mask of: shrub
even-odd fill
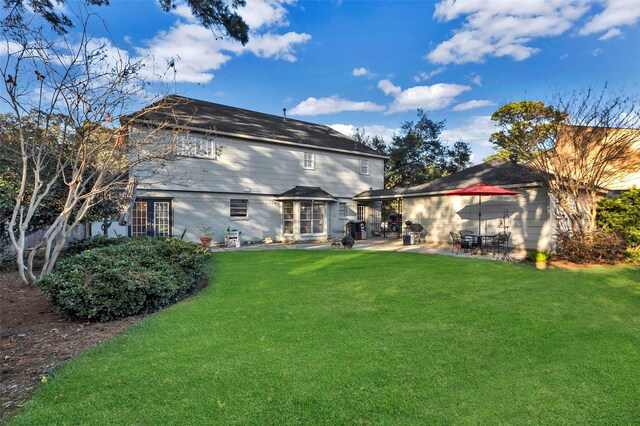
[[[600,229],[595,229],[586,234],[576,234],[564,233],[559,236],[557,254],[558,257],[575,263],[600,263],[611,264],[621,260],[624,254],[626,246],[624,239],[617,234]]]
[[[121,317],[154,311],[177,300],[196,285],[200,279],[209,254],[207,250],[195,244],[173,239],[131,238],[118,243],[88,250],[67,258],[58,264],[54,272],[44,277],[37,283],[39,288],[50,297],[53,304],[58,310],[69,316],[92,320],[104,321]]]
[[[538,263],[541,262],[547,262],[549,256],[546,252],[537,250],[537,251],[532,252],[528,253],[527,257],[530,261]]]
[[[124,237],[112,238],[103,235],[100,235],[89,238],[87,238],[80,240],[74,240],[68,244],[64,251],[65,255],[75,255],[87,250],[103,247],[121,244],[123,242],[127,240]]]
[[[618,199],[607,199],[601,200],[598,204],[597,219],[597,223],[601,228],[611,232],[615,232],[622,236],[630,247],[640,247],[640,188],[634,187],[624,192]]]

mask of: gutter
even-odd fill
[[[388,195],[372,196],[357,196],[353,197],[354,200],[369,201],[389,199],[409,198],[416,197],[433,196],[444,195],[449,192],[457,188],[443,190],[427,192],[409,193],[400,193]],[[535,182],[530,182],[532,183],[518,184],[500,185],[501,187],[509,189],[518,188],[529,188],[540,187],[540,184]]]

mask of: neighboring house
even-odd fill
[[[612,128],[581,126],[570,126],[566,125],[559,128],[556,150],[558,155],[556,160],[565,175],[574,172],[574,178],[583,179],[586,172],[589,179],[597,176],[599,185],[608,190],[620,191],[629,189],[633,186],[640,186],[640,129],[624,128]],[[550,160],[549,164],[551,173],[556,163]]]
[[[227,227],[240,230],[242,242],[256,242],[269,237],[277,241],[324,240],[332,236],[341,237],[347,220],[364,219],[370,227],[380,228],[380,202],[360,207],[352,197],[365,190],[384,186],[384,156],[370,148],[326,126],[178,96],[169,96],[160,101],[173,105],[170,109],[152,110],[155,104],[125,118],[129,138],[151,138],[160,145],[174,144],[177,158],[166,163],[162,171],[150,176],[144,170],[148,165],[136,169],[133,174],[138,180],[134,203],[129,213],[128,235],[182,236],[195,242],[201,235],[201,227],[211,227],[214,232],[213,241],[222,242]]]
[[[359,202],[400,201],[400,207],[403,219],[422,224],[427,232],[426,241],[436,243],[450,242],[449,232],[469,229],[477,232],[479,200],[479,196],[447,196],[446,192],[480,183],[497,186],[521,192],[518,196],[482,196],[482,234],[491,235],[506,230],[512,233],[511,246],[519,249],[544,250],[552,247],[555,241],[557,213],[553,199],[546,190],[541,187],[535,171],[527,166],[499,160],[492,160],[469,168],[457,173],[409,188],[373,190],[362,192],[353,198]]]

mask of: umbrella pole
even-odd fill
[[[478,230],[478,235],[480,235],[482,234],[481,229],[481,195],[479,195],[479,219],[478,226],[479,232]]]

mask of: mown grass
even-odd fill
[[[640,271],[628,268],[599,268],[577,271],[539,271],[524,265],[415,254],[350,251],[269,251],[216,254],[210,266],[211,284],[204,292],[149,318],[123,335],[88,352],[63,367],[38,391],[13,424],[382,424],[605,423],[632,424],[640,419]]]

